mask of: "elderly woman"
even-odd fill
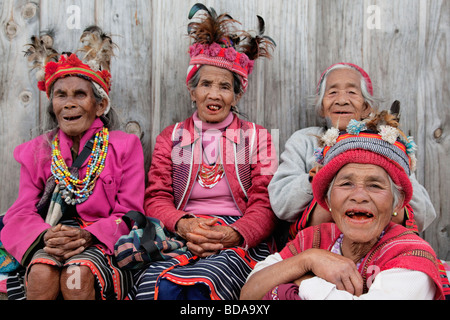
[[[385,113],[368,122],[355,122],[342,134],[335,128],[329,130],[323,138],[326,144],[323,151],[324,166],[316,175],[312,183],[313,193],[319,204],[332,216],[334,223],[327,223],[305,229],[279,253],[270,256],[263,262],[257,264],[242,291],[241,299],[299,299],[303,300],[340,299],[443,299],[449,289],[447,280],[438,268],[439,261],[430,245],[410,230],[392,222],[392,218],[408,203],[412,196],[412,186],[408,176],[414,163],[413,142],[399,131],[395,122]]]
[[[253,67],[254,60],[265,53],[265,38],[252,38],[247,51],[239,52],[236,43],[244,44],[227,30],[233,21],[226,15],[217,16],[213,10],[196,4],[191,12],[191,16],[200,9],[208,11],[200,21],[190,24],[190,35],[195,41],[190,50],[191,60],[187,78],[192,104],[197,108],[193,116],[180,123],[168,127],[158,136],[149,173],[149,184],[146,190],[145,205],[146,214],[162,221],[169,231],[175,232],[187,241],[188,253],[172,260],[151,264],[137,282],[135,294],[131,298],[142,299],[237,299],[241,288],[256,262],[263,260],[270,252],[266,242],[274,228],[276,219],[270,207],[267,188],[277,164],[270,136],[264,128],[241,119],[233,112],[248,84],[248,75]]]
[[[360,121],[368,117],[372,111],[376,109],[378,99],[374,97],[373,86],[370,76],[360,67],[350,63],[339,63],[331,66],[324,71],[317,86],[316,99],[316,110],[323,123],[323,127],[309,127],[296,132],[286,141],[285,150],[281,155],[281,163],[269,186],[269,192],[272,208],[279,219],[293,223],[290,234],[294,237],[299,229],[329,221],[332,217],[316,203],[312,195],[311,181],[317,168],[315,152],[318,147],[317,136],[321,136],[329,127],[335,127],[344,131],[352,119]],[[411,201],[405,209],[400,211],[394,221],[422,232],[437,216],[426,189],[417,182],[414,173],[410,177],[414,189],[414,193]]]
[[[17,199],[5,216],[1,239],[7,251],[15,257],[26,270],[25,279],[26,293],[22,289],[21,279],[16,278],[16,285],[8,283],[9,299],[23,298],[25,293],[27,299],[55,299],[60,296],[65,299],[123,299],[132,285],[132,276],[127,272],[119,270],[112,255],[116,241],[130,230],[120,218],[129,210],[143,210],[145,179],[142,148],[139,140],[136,136],[117,131],[110,131],[113,118],[109,97],[111,75],[107,69],[98,70],[92,63],[85,64],[74,54],[62,54],[58,62],[50,61],[37,72],[43,76],[38,87],[47,93],[50,100],[48,115],[55,129],[17,147],[14,152],[15,159],[21,164],[19,194]],[[35,57],[40,52],[52,53],[51,61],[58,56],[53,49],[45,46],[38,37],[34,37],[35,43],[31,46],[29,54],[35,55],[34,59],[42,61],[42,57]],[[88,28],[82,36],[100,39],[104,44],[111,45],[110,39],[97,27]],[[102,62],[94,56],[95,63]],[[101,64],[109,66],[109,60]],[[92,45],[88,42],[83,42],[85,46]]]

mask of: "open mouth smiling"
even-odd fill
[[[79,115],[77,116],[64,116],[63,119],[67,121],[75,121],[81,118],[83,116]]]
[[[353,220],[357,220],[360,221],[372,219],[374,218],[374,215],[371,213],[367,211],[355,210],[347,210],[345,214],[347,217]]]
[[[208,110],[215,112],[215,111],[219,111],[221,108],[221,106],[217,105],[209,105],[207,106]]]

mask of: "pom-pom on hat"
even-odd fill
[[[198,3],[191,8],[188,18],[191,19],[200,11],[206,11],[199,22],[191,22],[188,27],[188,34],[195,42],[189,47],[190,61],[186,81],[186,85],[204,64],[214,66],[228,70],[238,75],[241,81],[243,91],[245,92],[248,86],[248,77],[253,71],[255,60],[261,57],[271,58],[270,50],[277,45],[270,37],[263,35],[265,30],[265,21],[258,15],[259,29],[257,36],[252,36],[249,32],[237,31],[233,26],[240,23],[227,14],[217,15],[216,11],[212,8],[208,8],[202,4]]]
[[[335,128],[329,129],[320,140],[325,144],[322,150],[316,150],[316,158],[323,166],[314,177],[312,184],[313,193],[314,197],[321,206],[328,209],[325,199],[330,183],[341,168],[349,163],[372,164],[383,167],[395,184],[401,187],[405,195],[404,206],[411,200],[413,189],[409,177],[415,166],[415,156],[416,146],[412,137],[406,137],[398,128],[398,124],[388,112],[384,111],[364,121],[352,120],[347,127],[347,131],[339,133]]]

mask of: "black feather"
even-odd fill
[[[207,11],[211,16],[211,13],[208,8],[204,5],[200,3],[196,3],[191,9],[188,16],[188,19],[192,19],[198,11],[202,10]]]
[[[391,114],[399,114],[400,112],[400,103],[397,99],[396,101],[394,101],[390,109]]]
[[[265,32],[265,22],[263,18],[261,16],[257,15],[258,20],[259,24],[259,35],[263,35]]]

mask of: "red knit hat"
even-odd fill
[[[409,178],[410,173],[414,170],[415,164],[415,154],[416,146],[412,138],[404,136],[402,132],[396,127],[382,124],[375,124],[379,130],[375,131],[367,129],[366,124],[370,123],[371,119],[363,121],[352,120],[347,127],[347,132],[340,133],[336,128],[329,129],[324,135],[321,140],[327,145],[324,148],[316,151],[316,159],[323,166],[314,177],[312,183],[313,194],[318,203],[327,210],[328,208],[325,199],[331,182],[341,168],[347,164],[351,163],[372,164],[379,166],[386,170],[390,177],[396,185],[400,186],[405,195],[403,206],[409,203],[412,197],[413,188]]]
[[[317,92],[319,92],[320,87],[323,81],[325,76],[329,70],[336,66],[340,65],[349,66],[355,69],[361,74],[365,81],[369,93],[373,96],[373,85],[371,79],[366,71],[360,67],[356,65],[351,63],[342,62],[340,63],[334,64],[327,68],[322,74],[319,81],[317,88]]]
[[[404,206],[411,200],[413,189],[409,178],[403,169],[395,162],[380,154],[362,149],[353,149],[345,152],[332,159],[327,165],[320,170],[315,176],[312,183],[314,197],[321,206],[327,209],[328,207],[325,200],[329,185],[335,176],[342,167],[349,163],[372,164],[382,167],[389,175],[395,184],[401,187],[405,195],[403,206]]]
[[[68,58],[67,55],[61,55],[58,62],[50,61],[45,66],[45,81],[38,81],[38,88],[42,91],[46,92],[48,97],[50,97],[51,88],[58,79],[70,76],[80,75],[85,77],[101,86],[109,96],[109,92],[111,83],[111,74],[107,70],[97,71],[92,70],[91,67],[81,61],[75,54],[71,54]]]

